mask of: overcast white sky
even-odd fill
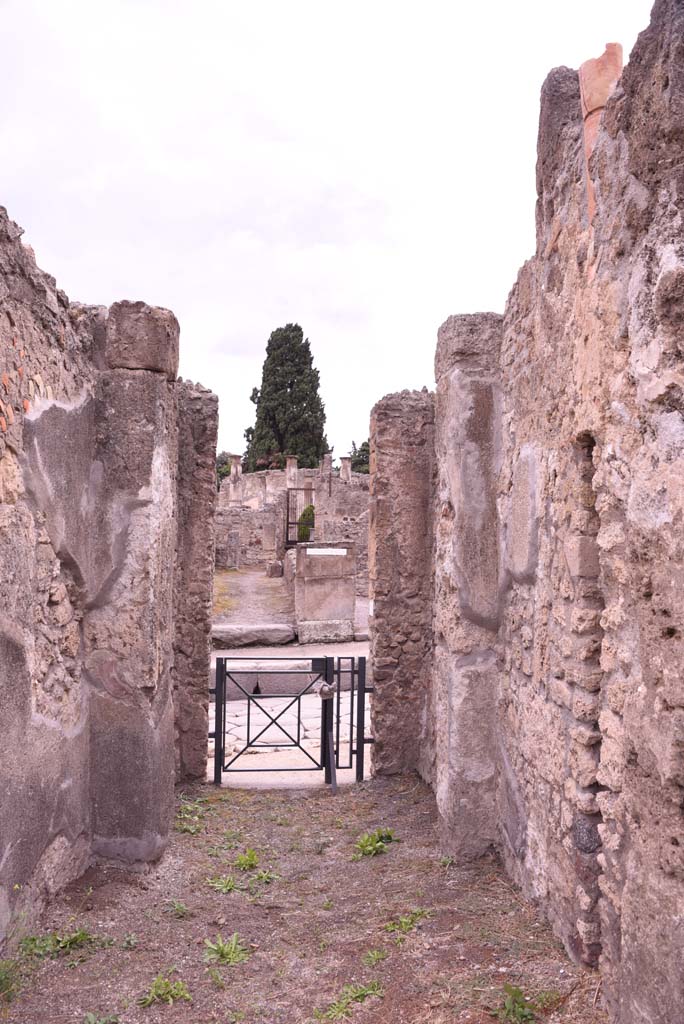
[[[434,386],[432,364],[437,326],[451,313],[502,309],[518,268],[534,248],[534,172],[539,90],[549,68],[598,56],[607,41],[622,41],[626,56],[649,19],[650,0],[490,0],[476,4],[442,0],[289,0],[0,0],[0,202],[23,227],[41,265],[74,300],[107,304],[125,297],[173,308],[181,323],[181,374],[215,389],[220,399],[220,449],[243,451],[243,430],[253,422],[252,387],[259,385],[267,338],[274,328],[295,320],[310,338],[328,418],[328,439],[339,457],[367,437],[370,407],[383,394],[406,387]]]

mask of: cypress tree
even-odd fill
[[[301,467],[315,467],[328,449],[325,433],[325,415],[324,406],[319,394],[319,372],[314,368],[309,340],[304,338],[302,328],[295,323],[274,330],[268,341],[260,389],[254,388],[250,399],[256,406],[256,424],[245,431],[247,446],[243,460],[244,469],[248,472],[270,468],[282,468],[286,455],[297,455]]]

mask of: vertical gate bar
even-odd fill
[[[321,699],[321,723],[320,730],[321,734],[320,739],[320,763],[322,768],[326,768],[327,755],[326,754],[327,749],[326,734],[327,715],[326,714],[326,701]]]
[[[365,738],[365,708],[366,686],[366,658],[361,656],[358,660],[358,673],[359,679],[358,683],[357,704],[356,749],[356,782],[362,782],[364,778]]]
[[[224,714],[225,664],[223,658],[217,658],[215,672],[215,719],[214,736],[215,740],[214,763],[214,784],[220,786],[222,781],[222,773],[223,769],[225,736],[224,727]]]
[[[330,768],[330,782],[333,796],[337,793],[336,761],[334,748],[332,714],[333,716],[333,700],[331,699],[325,702],[330,706],[329,719],[328,718],[329,726],[327,733],[328,751],[329,751],[328,760]]]
[[[342,675],[342,659],[338,657],[335,661],[336,689],[335,700],[336,704],[335,709],[336,758],[336,767],[340,767],[340,759],[341,755],[340,742],[341,714],[341,697]]]
[[[351,770],[353,766],[354,746],[355,737],[354,728],[354,709],[356,690],[356,658],[350,658],[350,700],[349,723],[349,762],[348,766]]]
[[[297,700],[297,745],[299,746],[301,743],[301,694]]]
[[[328,742],[332,737],[334,709],[334,697],[323,700],[323,716],[324,726],[323,739],[326,752],[325,763],[325,783],[331,785],[334,767],[334,750],[332,750],[332,744]],[[334,658],[326,656],[325,680],[330,687],[334,686]]]

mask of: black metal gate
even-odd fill
[[[294,546],[299,542],[306,542],[315,538],[313,534],[315,523],[314,492],[313,488],[288,488],[287,493],[286,528],[285,539],[286,548]]]
[[[220,786],[224,772],[307,771],[324,770],[326,782],[336,789],[336,770],[355,768],[356,781],[363,781],[365,746],[374,741],[365,735],[365,697],[374,690],[366,685],[366,658],[341,657],[301,658],[295,656],[287,658],[221,657],[216,658],[215,688],[209,692],[214,696],[215,726],[209,737],[214,740],[214,783]],[[243,758],[248,753],[263,749],[300,751],[302,764],[296,766],[250,767]],[[302,714],[302,697],[315,693],[320,699],[320,744],[312,751],[310,742],[305,747]],[[227,740],[227,720],[231,704],[237,700],[246,701],[246,737],[230,749]],[[283,702],[277,710],[269,706],[275,696]],[[344,710],[342,694],[349,692],[349,708]],[[345,724],[348,728],[347,738],[343,734]]]

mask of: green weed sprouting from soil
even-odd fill
[[[0,960],[0,1005],[11,1002],[18,992],[20,987],[20,981],[18,967],[15,961],[11,960]]]
[[[228,875],[205,879],[207,884],[216,891],[223,894],[228,894],[237,890],[239,887],[232,875]]]
[[[181,797],[179,808],[177,812],[174,827],[176,831],[193,836],[199,835],[204,829],[206,815],[215,813],[214,809],[208,806],[208,798],[199,797],[194,800],[189,800],[185,797]]]
[[[376,965],[380,962],[388,958],[389,954],[388,951],[381,949],[371,949],[364,954],[362,958],[362,963],[368,967],[372,967]]]
[[[175,900],[170,900],[166,902],[164,909],[166,912],[179,919],[184,919],[192,916],[192,912],[183,901]]]
[[[55,958],[97,943],[98,939],[86,930],[81,928],[71,933],[60,935],[54,932],[39,936],[27,936],[20,941],[20,949],[22,954],[28,957],[41,959],[46,958]]]
[[[504,987],[504,1001],[503,1006],[495,1010],[495,1015],[498,1020],[507,1024],[533,1024],[536,1019],[532,1005],[519,987],[506,983]]]
[[[384,925],[384,930],[395,935],[395,941],[402,942],[407,935],[413,931],[420,922],[430,917],[431,911],[424,909],[416,908]]]
[[[234,965],[248,960],[250,955],[248,950],[242,943],[236,931],[227,941],[218,933],[215,942],[205,938],[204,943],[206,949],[205,956],[205,961],[228,965]]]
[[[118,1015],[109,1015],[101,1017],[91,1012],[87,1012],[83,1020],[83,1024],[119,1024],[120,1019]]]
[[[355,844],[356,851],[352,857],[352,861],[358,861],[365,857],[373,857],[385,853],[390,843],[399,841],[394,834],[393,830],[388,828],[379,828],[372,832],[363,834]]]
[[[255,850],[251,848],[247,848],[244,853],[236,855],[234,868],[244,872],[252,870],[258,867],[258,856]]]
[[[367,985],[345,985],[342,990],[338,999],[329,1005],[326,1010],[314,1010],[314,1019],[321,1021],[335,1021],[347,1018],[351,1015],[354,1003],[362,1003],[371,996],[382,998],[384,994],[379,982],[375,981]]]
[[[186,984],[180,980],[172,981],[169,976],[173,970],[165,976],[162,972],[155,978],[148,992],[138,999],[138,1004],[143,1007],[148,1007],[159,1001],[171,1006],[178,1000],[189,1002],[193,1001]]]

